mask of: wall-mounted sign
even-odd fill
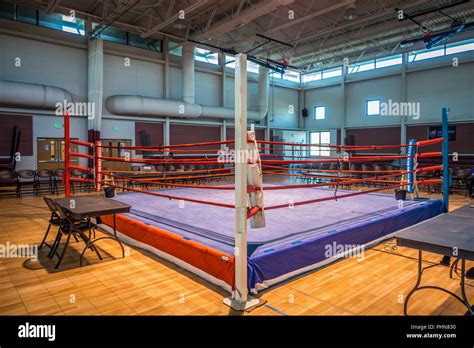
[[[62,123],[54,123],[54,128],[57,129],[61,129],[63,127]]]
[[[442,137],[442,127],[440,126],[430,126],[428,130],[428,139],[433,139]],[[448,141],[455,141],[456,139],[456,126],[448,126]]]
[[[112,129],[113,129],[114,132],[116,132],[120,131],[120,127],[116,125],[114,125]]]

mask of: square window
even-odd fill
[[[327,132],[322,131],[324,132],[311,132],[310,135],[310,144],[315,145],[310,147],[310,150],[311,156],[316,156],[320,157],[325,156],[330,156],[330,149],[327,147],[330,143],[330,132],[325,131]]]
[[[314,116],[315,120],[320,120],[325,119],[325,107],[323,106],[316,106],[314,109]]]
[[[324,145],[330,144],[330,132],[321,132],[320,140],[321,144],[326,144]]]
[[[366,103],[366,114],[367,116],[376,115],[380,115],[380,100],[378,99],[376,100],[367,100]]]

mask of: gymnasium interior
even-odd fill
[[[0,316],[461,316],[474,313],[469,301],[474,295],[474,139],[474,2],[463,0],[0,0]]]

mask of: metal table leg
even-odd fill
[[[121,248],[122,252],[122,257],[125,258],[125,251],[123,246],[120,240],[117,235],[116,230],[116,215],[114,212],[113,217],[113,237],[111,236],[106,236],[98,238],[93,240],[89,240],[86,246],[82,252],[81,255],[80,260],[80,264],[82,267],[82,262],[84,254],[88,248],[92,248],[94,243],[98,242],[100,240],[106,239],[110,239],[114,240],[118,242]]]
[[[450,295],[456,299],[464,305],[468,309],[468,313],[472,315],[474,314],[474,312],[470,305],[465,293],[465,261],[463,258],[461,261],[461,272],[462,272],[460,285],[461,289],[461,297],[450,291],[446,289],[436,286],[420,286],[422,278],[423,271],[428,268],[433,266],[429,266],[424,268],[422,266],[422,250],[419,250],[418,259],[418,272],[417,281],[414,287],[408,294],[405,300],[404,305],[404,315],[408,315],[407,311],[408,307],[408,302],[412,295],[417,291],[427,289],[439,290],[444,292]]]

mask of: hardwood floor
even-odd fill
[[[127,247],[127,258],[121,258],[119,246],[111,240],[106,240],[98,244],[106,258],[100,262],[93,253],[87,253],[86,264],[79,268],[79,255],[84,244],[74,242],[58,271],[54,270],[54,262],[46,258],[47,248],[40,250],[39,259],[35,261],[25,258],[0,258],[0,315],[238,315],[222,303],[223,297],[228,296],[226,292],[190,273],[145,251]],[[343,260],[262,293],[261,298],[267,300],[266,304],[245,315],[402,315],[404,298],[416,281],[416,251],[395,246],[392,239],[365,252],[364,259],[351,258]],[[38,197],[26,197],[21,200],[16,198],[0,199],[0,244],[39,244],[46,230],[49,213],[42,199]],[[460,303],[440,291],[424,290],[414,295],[410,303],[410,313],[421,315],[462,315],[465,311]],[[459,294],[459,279],[449,279],[448,267],[438,266],[428,269],[424,277],[425,282],[442,286]],[[463,196],[452,196],[450,209],[454,209],[468,202]],[[439,261],[440,255],[426,254],[426,263]],[[468,281],[467,296],[473,298],[472,281]]]

